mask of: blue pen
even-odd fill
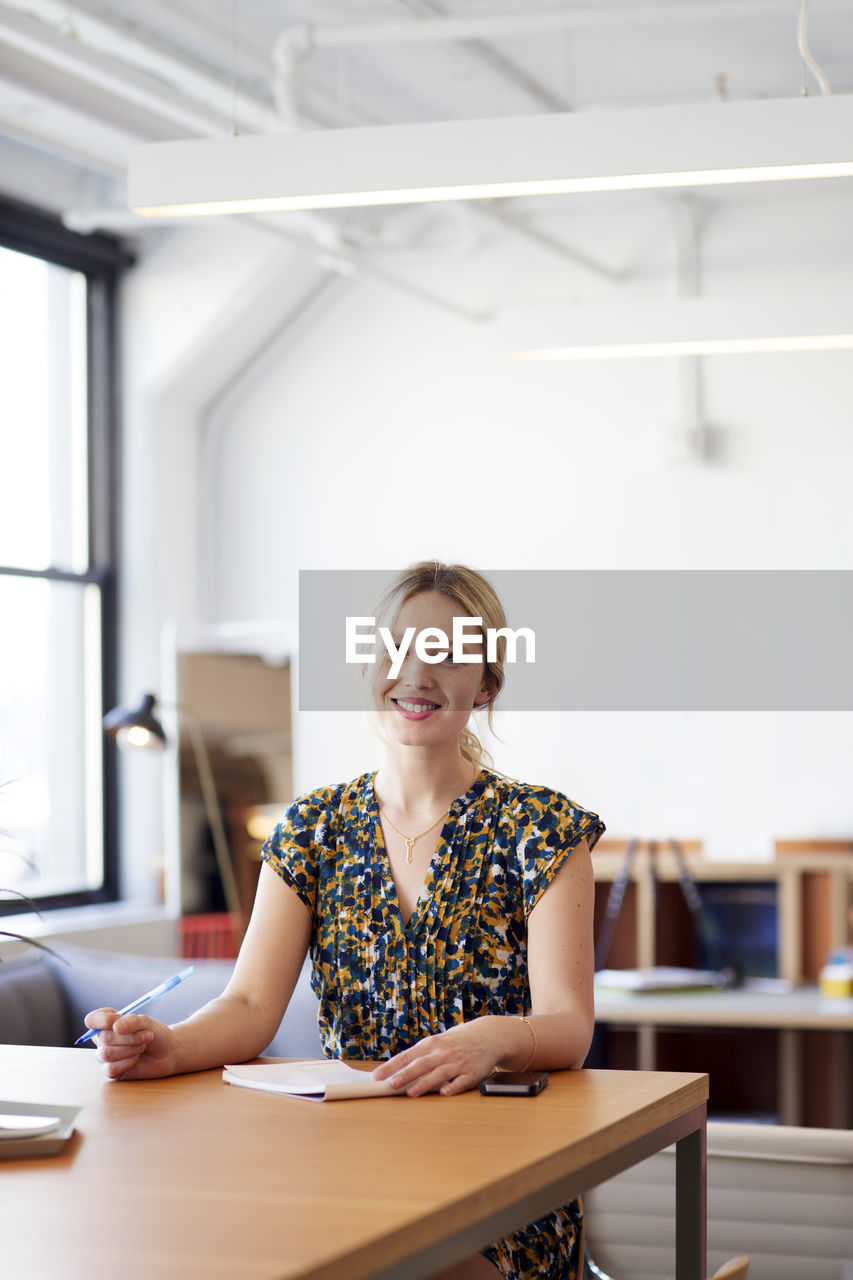
[[[195,965],[191,965],[180,972],[165,980],[156,987],[118,1011],[119,1015],[124,1015],[136,1011],[151,1002],[157,999],[181,983],[193,973]],[[75,1041],[75,1046],[85,1044],[103,1029],[90,1029]]]

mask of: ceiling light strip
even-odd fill
[[[512,359],[536,362],[797,351],[846,350],[853,348],[853,301],[840,293],[801,293],[797,295],[653,297],[640,295],[620,301],[563,307],[514,308],[501,313],[496,328],[501,351]]]
[[[656,107],[248,136],[146,144],[131,151],[129,174],[130,207],[148,216],[183,216],[550,195],[853,176],[853,95]]]
[[[592,346],[558,347],[511,351],[506,353],[508,358],[520,361],[539,362],[556,362],[578,360],[671,357],[799,352],[853,349],[853,333],[838,334],[795,336],[784,338],[767,338],[695,340]]]

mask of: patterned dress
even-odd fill
[[[526,926],[529,913],[573,849],[585,836],[591,848],[605,828],[598,816],[578,807],[559,792],[518,783],[484,768],[466,793],[451,804],[423,889],[410,919],[404,925],[383,842],[372,772],[346,784],[319,789],[295,801],[265,843],[261,855],[312,911],[312,984],[319,1001],[320,1030],[328,1057],[385,1060],[423,1038],[483,1015],[524,1015],[530,1011]],[[576,1201],[483,1250],[507,1280],[576,1280],[581,1209]]]

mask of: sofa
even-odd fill
[[[108,1006],[121,1008],[190,962],[171,957],[155,958],[86,949],[64,944],[55,945],[56,956],[34,948],[0,963],[0,1043],[70,1046],[84,1030],[84,1015],[93,1008]],[[277,1034],[266,1051],[271,1055],[315,1058],[324,1056],[317,1026],[317,1001],[310,987],[309,970],[306,964]],[[195,973],[144,1011],[166,1022],[179,1021],[222,992],[233,968],[233,961],[195,960]]]

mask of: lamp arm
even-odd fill
[[[243,931],[241,905],[220,806],[216,792],[210,760],[199,718],[193,709],[185,704],[177,704],[177,710],[186,717],[188,725],[207,818],[213,840],[214,850],[227,908],[232,918],[236,938],[241,940]]]

